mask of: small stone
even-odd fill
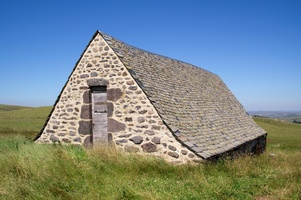
[[[132,117],[125,117],[125,122],[132,122],[132,120],[133,122]]]
[[[89,75],[87,74],[84,74],[80,75],[80,78],[84,79],[85,78],[89,77]]]
[[[148,125],[140,125],[142,126],[138,125],[135,127],[139,128],[146,129],[148,128]]]
[[[203,163],[204,162],[203,159],[199,158],[195,158],[194,160],[193,158],[193,162],[199,163]]]
[[[154,130],[160,130],[161,127],[159,126],[153,125],[152,128]]]
[[[139,111],[139,114],[144,114],[148,111],[144,109],[144,110]]]
[[[48,129],[47,128],[46,133],[55,133],[55,131],[53,130]]]
[[[116,144],[118,145],[122,143],[127,143],[129,141],[126,139],[122,139],[120,140],[116,140]]]
[[[175,158],[179,158],[179,154],[175,152],[168,152],[168,155]]]
[[[50,140],[54,142],[58,142],[59,140],[56,136],[52,134],[50,137]]]
[[[168,145],[168,148],[173,151],[176,151],[177,150],[176,147],[172,146],[173,145]]]
[[[126,82],[128,86],[129,85],[133,85],[135,83],[133,82],[135,81],[131,80]]]
[[[70,131],[69,134],[71,136],[75,136],[76,134],[76,132],[72,131]]]
[[[149,119],[149,123],[151,123],[149,124],[156,123],[156,121],[151,119],[150,121]]]
[[[132,95],[134,93],[131,91],[126,91],[127,96],[128,95]]]
[[[149,110],[148,113],[149,114],[154,114],[154,111],[153,110]]]
[[[195,157],[195,155],[190,153],[189,152],[188,157],[191,158]]]
[[[89,87],[85,86],[80,86],[79,89],[82,90],[89,90]],[[77,84],[81,83],[77,81]]]
[[[181,152],[183,155],[187,155],[188,151],[184,150],[181,150]]]
[[[58,125],[60,124],[60,121],[52,121],[53,124]]]
[[[77,137],[72,140],[75,142],[81,142],[81,138],[79,137]]]
[[[118,110],[116,110],[115,112],[115,116],[116,115],[122,114],[123,113]]]
[[[132,90],[137,90],[137,86],[130,86],[129,89]]]
[[[91,77],[97,77],[98,75],[98,73],[96,72],[92,72],[90,73]]]
[[[123,134],[118,136],[120,138],[127,138],[131,136],[133,134]]]
[[[155,144],[148,142],[150,143],[146,143],[142,145],[141,146],[144,152],[150,153],[155,152],[157,152],[157,146]]]
[[[137,119],[138,123],[141,123],[145,122],[145,118],[143,117],[138,117]]]
[[[130,110],[129,113],[132,114],[137,112],[133,110]]]
[[[67,134],[63,133],[58,133],[58,136],[62,137],[60,136],[65,136]]]
[[[156,144],[160,144],[161,142],[161,138],[157,137],[154,137],[151,141]]]
[[[147,130],[143,133],[145,134],[150,135],[155,135],[155,132],[151,130]]]
[[[129,139],[129,140],[135,143],[136,144],[141,144],[143,140],[143,137],[141,136],[135,136]]]
[[[70,143],[71,142],[68,138],[64,138],[61,140],[65,143]]]

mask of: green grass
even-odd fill
[[[3,111],[3,109],[0,113],[0,135],[19,134],[26,135],[26,137],[33,139],[41,129],[44,124],[47,117],[52,107],[44,107],[32,108],[8,106],[4,106],[2,105],[3,108],[7,109],[7,111]]]
[[[301,149],[301,124],[295,124],[287,122],[279,121],[271,119],[265,118],[254,118],[255,122],[260,126],[264,128],[268,133],[268,144],[271,145],[276,145],[284,147],[288,147],[297,148]]]
[[[294,126],[275,121],[260,119],[255,119],[269,134],[268,144],[266,153],[252,157],[248,156],[233,160],[222,160],[216,163],[212,163],[192,165],[171,165],[160,159],[119,152],[112,148],[104,147],[85,149],[76,146],[46,145],[35,144],[22,134],[21,128],[16,130],[16,134],[0,133],[0,199],[110,199],[217,199],[301,199],[301,155],[299,131],[301,126]],[[43,114],[45,119],[50,111],[45,109]],[[33,108],[32,112],[37,111]],[[25,112],[23,109],[18,111]]]

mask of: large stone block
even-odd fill
[[[90,136],[88,136],[85,138],[83,144],[84,142],[84,147],[88,148],[89,147],[92,145],[92,135]]]
[[[92,135],[92,122],[90,121],[80,121],[79,124],[78,133],[84,135]]]
[[[83,119],[91,119],[91,106],[89,105],[83,105],[81,108],[81,113],[80,117]]]
[[[113,119],[109,118],[108,121],[108,132],[117,132],[124,131],[126,127],[127,126],[123,123],[117,121]]]
[[[133,136],[135,137],[131,137],[130,140],[131,141],[135,143],[136,144],[141,144],[143,140],[143,137],[141,136]]]
[[[108,117],[112,117],[113,115],[114,110],[114,106],[113,103],[109,102],[107,102],[107,115]]]
[[[105,79],[101,78],[97,79],[96,77],[95,79],[91,79],[87,80],[87,85],[92,86],[105,86],[109,84],[109,81]]]
[[[90,96],[90,91],[85,91],[83,94],[83,103],[87,103],[85,104],[91,103],[91,96],[90,98],[91,94]]]
[[[155,144],[148,142],[150,143],[146,143],[142,145],[141,146],[144,152],[150,153],[155,152],[157,152],[157,146]]]
[[[151,141],[156,144],[160,144],[161,142],[161,138],[159,137],[154,137]]]
[[[120,88],[114,88],[112,89],[108,89],[107,94],[107,99],[110,101],[117,101],[123,94],[123,93]]]

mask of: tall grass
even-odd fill
[[[269,147],[266,153],[258,157],[251,157],[247,156],[236,160],[229,160],[197,165],[192,164],[176,166],[169,164],[162,160],[155,158],[123,153],[119,152],[112,148],[106,147],[101,147],[85,150],[80,147],[74,146],[48,145],[37,145],[20,136],[1,138],[0,149],[0,161],[1,165],[0,182],[0,199],[257,199],[301,199],[301,152],[297,150],[283,150],[276,147]],[[272,150],[274,154],[273,158],[269,155]]]
[[[267,151],[259,156],[247,156],[234,160],[221,160],[216,163],[197,164],[191,164],[175,166],[154,157],[119,152],[110,147],[96,147],[92,149],[86,149],[76,146],[48,145],[41,145],[33,143],[31,139],[35,136],[42,126],[50,110],[49,108],[25,109],[14,111],[0,111],[0,199],[144,199],[252,199],[301,199],[301,148],[300,125],[283,124],[283,123],[267,119],[255,119],[257,123],[269,133]],[[22,122],[28,120],[30,125]]]

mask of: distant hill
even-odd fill
[[[23,109],[27,108],[31,108],[29,107],[24,106],[10,105],[0,104],[0,112],[3,111],[10,111]]]
[[[289,122],[297,123],[301,123],[301,111],[249,111],[248,113],[252,116],[259,117],[263,117],[276,119]]]

